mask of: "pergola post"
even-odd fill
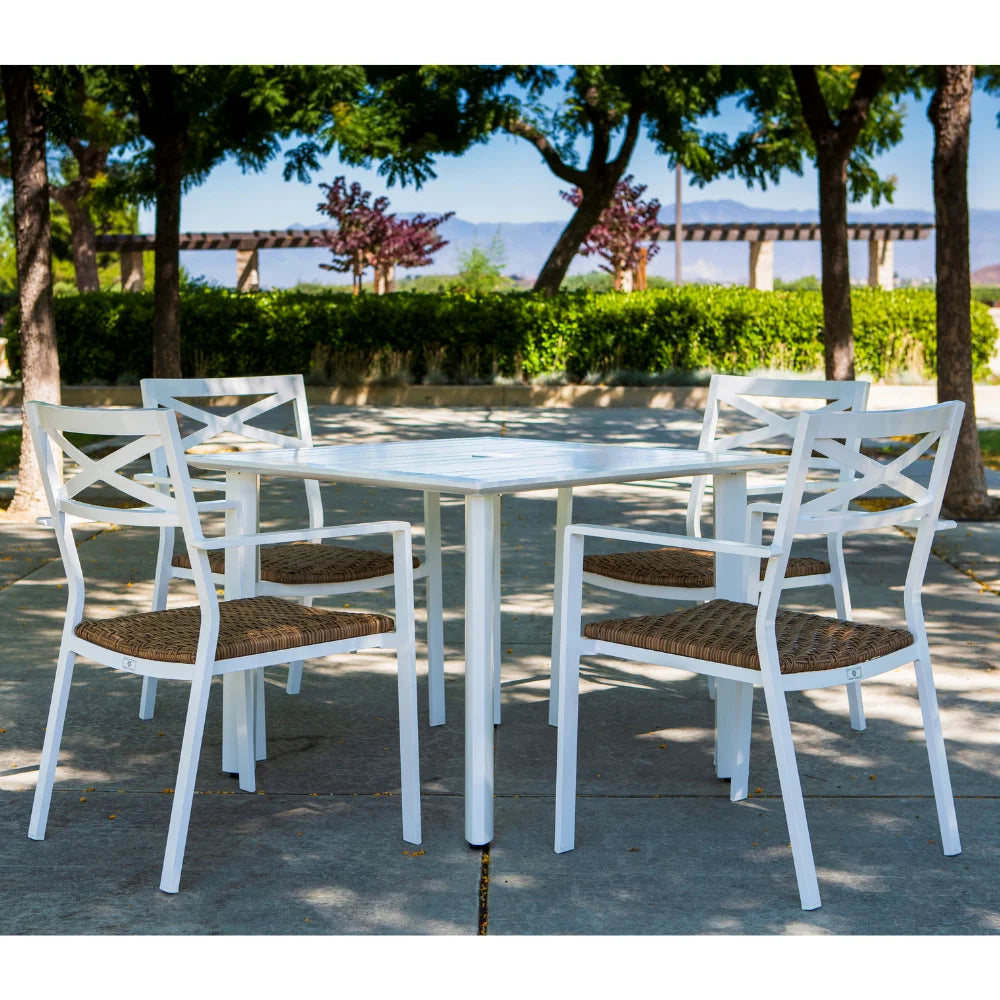
[[[750,249],[749,264],[749,288],[764,291],[773,291],[774,283],[774,244],[772,240],[752,240],[749,245]]]
[[[868,286],[890,290],[894,289],[894,245],[893,240],[886,238],[880,238],[873,235],[869,242],[869,263]]]
[[[258,252],[256,248],[250,249],[237,249],[237,291],[242,292],[259,291],[259,273]]]
[[[121,250],[120,255],[120,262],[121,284],[122,290],[126,292],[140,292],[145,290],[143,255],[142,250]]]

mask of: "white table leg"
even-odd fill
[[[424,559],[427,569],[425,581],[427,622],[426,631],[428,666],[429,724],[435,726],[444,724],[446,719],[444,683],[442,570],[440,512],[440,493],[424,492]]]
[[[716,687],[716,772],[718,777],[731,779],[730,797],[733,802],[746,798],[748,789],[750,734],[752,717],[753,685],[719,678]],[[718,473],[714,479],[715,538],[744,541],[747,497],[745,473]],[[745,571],[745,562],[741,557],[717,553],[715,563],[716,597],[742,602],[747,601]]]
[[[493,547],[493,572],[494,588],[492,662],[493,684],[493,723],[498,726],[501,722],[501,675],[502,653],[501,619],[502,611],[501,562],[501,494],[492,497],[494,504],[493,514],[494,520]]]
[[[556,531],[554,573],[552,632],[552,641],[550,667],[549,724],[555,727],[558,723],[558,691],[560,674],[559,661],[561,642],[562,564],[565,527],[572,522],[572,487],[558,489],[556,521]]]
[[[492,496],[466,496],[465,565],[465,813],[466,839],[471,846],[484,846],[493,839],[494,742],[493,721],[493,667],[495,604],[494,552],[499,525],[496,518],[496,503]]]
[[[223,709],[222,770],[229,773],[240,772],[240,789],[246,791],[255,791],[255,778],[253,768],[254,753],[245,753],[241,769],[241,756],[238,752],[238,731],[247,733],[246,738],[253,742],[254,722],[253,685],[249,684],[242,671],[223,676]],[[228,472],[226,478],[226,499],[239,501],[242,510],[231,510],[226,513],[226,534],[252,533],[257,530],[258,515],[257,511],[258,477],[256,473]],[[256,548],[237,548],[228,551],[226,559],[225,594],[227,600],[254,595],[256,575]]]

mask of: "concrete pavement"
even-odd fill
[[[258,795],[245,795],[220,771],[220,683],[213,691],[180,893],[170,897],[157,891],[188,686],[162,682],[155,720],[137,719],[139,678],[78,662],[46,841],[30,842],[26,832],[65,603],[62,569],[52,537],[41,528],[0,524],[0,639],[6,652],[0,678],[1,932],[8,935],[339,935],[343,934],[528,935],[831,935],[988,935],[1000,932],[1000,618],[1000,525],[964,525],[942,537],[927,574],[925,606],[964,852],[942,856],[911,668],[905,667],[864,684],[868,730],[852,732],[842,688],[791,695],[788,700],[824,906],[808,914],[800,910],[762,695],[756,698],[750,799],[734,805],[712,771],[712,706],[701,678],[603,659],[584,663],[577,845],[568,855],[552,852],[555,733],[546,723],[555,492],[503,499],[503,724],[496,729],[496,836],[488,852],[471,851],[463,839],[463,507],[457,497],[443,505],[448,724],[427,727],[425,676],[419,688],[424,842],[416,849],[401,840],[393,669],[390,658],[372,653],[307,664],[301,696],[285,695],[283,669],[268,670],[269,757],[258,766]],[[482,433],[605,441],[696,441],[701,415],[694,411],[520,409],[503,411],[316,407],[313,430],[324,443]],[[80,548],[95,614],[149,609],[155,532],[89,529]],[[889,531],[850,539],[846,551],[856,618],[899,622],[909,541]],[[684,489],[615,486],[578,490],[575,520],[682,530]],[[337,485],[322,491],[330,522],[400,517],[420,524],[419,495]],[[295,520],[303,508],[298,484],[271,480],[264,491],[261,516],[268,527]],[[660,610],[663,606],[590,589],[586,613],[595,617]],[[830,612],[828,590],[789,594],[787,606]],[[337,606],[385,611],[391,601],[379,594],[348,596]],[[190,604],[190,591],[177,584],[171,603]],[[422,587],[417,586],[418,639],[422,639]]]

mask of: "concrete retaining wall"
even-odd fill
[[[309,405],[468,407],[504,409],[514,407],[612,407],[680,409],[703,409],[707,394],[707,387],[682,387],[518,386],[491,386],[306,387]],[[62,402],[67,405],[94,406],[140,406],[141,402],[139,387],[63,386]],[[906,408],[933,404],[936,400],[936,384],[918,385],[872,385],[870,407],[874,409]],[[1000,421],[1000,386],[981,385],[976,387],[977,416]],[[0,387],[0,406],[19,406],[21,401],[21,389],[15,386]]]

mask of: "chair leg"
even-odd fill
[[[212,676],[205,671],[196,676],[192,683],[172,807],[165,854],[160,885],[161,891],[174,894],[178,891],[203,735]]]
[[[919,697],[943,849],[943,853],[948,856],[959,854],[961,849],[953,796],[929,654],[925,648],[922,656],[914,662]]]
[[[561,652],[557,724],[558,728],[557,749],[555,832],[554,850],[557,854],[574,849],[577,764],[579,683],[580,656],[574,651],[564,647]]]
[[[60,652],[47,722],[39,771],[28,833],[29,839],[40,840],[44,838],[69,695],[76,653],[64,647]]]
[[[298,695],[300,692],[303,668],[303,661],[299,660],[290,663],[288,675],[286,683],[286,693],[289,695]],[[299,599],[301,604],[306,607],[312,607],[313,599],[310,595]]]
[[[157,679],[149,676],[143,676],[140,699],[139,718],[145,721],[151,720],[154,716],[157,687]]]
[[[415,648],[407,644],[397,649],[397,680],[403,824],[403,840],[418,845],[422,840],[418,740],[416,668]]]
[[[784,691],[770,689],[771,685],[765,683],[765,696],[791,847],[802,909],[809,910],[818,908],[821,904],[813,856]]]
[[[164,610],[167,605],[168,591],[171,574],[170,565],[173,551],[175,528],[161,528],[154,582],[152,611]],[[149,676],[143,676],[140,700],[139,719],[146,721],[151,720],[154,716],[157,685],[157,679]]]
[[[839,535],[831,535],[827,537],[828,557],[831,566],[832,584],[837,615],[842,620],[852,620],[852,612],[843,549],[843,537]],[[866,721],[863,704],[861,681],[855,681],[847,684],[851,728],[860,732],[866,729]]]
[[[259,668],[254,671],[253,696],[253,705],[254,739],[253,743],[255,754],[255,760],[265,760],[267,756],[266,749],[265,677],[263,668]]]
[[[427,612],[426,631],[428,669],[429,722],[431,726],[443,725],[446,719],[444,680],[443,635],[443,613],[440,510],[440,495],[436,493],[424,493],[424,558],[428,569],[425,579]]]

